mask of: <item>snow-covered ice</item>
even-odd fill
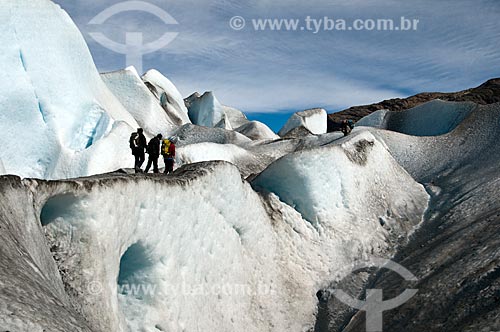
[[[327,132],[327,114],[325,110],[319,108],[317,109],[313,109],[307,110],[293,114],[279,131],[279,136],[284,136],[291,131],[297,128],[303,127],[310,131],[311,133],[316,134],[323,134]]]
[[[222,108],[224,113],[223,118],[219,123],[214,126],[227,129],[235,129],[240,127],[248,123],[249,121],[243,112],[235,108],[223,105],[222,104]]]
[[[197,143],[209,142],[221,144],[228,144],[243,145],[252,141],[247,137],[237,132],[223,129],[221,128],[212,128],[190,124],[186,124],[177,130],[173,135],[178,138],[180,145],[196,144]]]
[[[359,126],[366,126],[385,129],[415,136],[436,136],[445,134],[451,131],[457,127],[478,105],[470,102],[450,102],[439,100],[434,100],[408,110],[397,112],[392,112],[385,110],[381,110],[373,113],[361,119],[356,125]]]
[[[261,169],[265,168],[266,164],[263,163],[260,158],[248,150],[232,144],[222,144],[207,142],[202,143],[192,144],[180,147],[177,150],[177,156],[178,164],[188,164],[206,161],[227,161],[237,166],[243,176],[247,176]]]
[[[500,202],[497,198],[500,193],[500,171],[498,167],[500,154],[498,122],[500,118],[500,103],[489,105],[478,105],[451,132],[436,136],[411,136],[386,130],[371,129],[373,135],[384,141],[391,154],[417,181],[425,184],[432,197],[424,222],[413,235],[408,245],[398,249],[397,259],[415,274],[417,281],[412,288],[419,289],[417,295],[404,305],[384,313],[384,330],[395,331],[405,330],[480,331],[491,331],[500,329],[498,298],[496,294],[498,278],[491,278],[498,266],[498,239]],[[377,283],[370,283],[370,288],[390,289],[397,295],[408,286],[382,272],[377,276]],[[353,316],[348,316],[349,324],[341,331],[348,332],[359,331],[365,328],[364,313],[359,312]],[[459,113],[464,105],[455,104]],[[440,121],[445,120],[436,113],[436,119]],[[327,315],[335,315],[333,307]],[[440,128],[449,129],[441,124]],[[341,317],[337,323],[342,324]]]
[[[355,135],[340,145],[335,144],[321,148],[305,150],[287,155],[272,164],[253,181],[254,186],[276,194],[280,199],[300,212],[304,218],[317,227],[332,227],[345,222],[355,225],[351,220],[358,219],[360,227],[372,227],[376,230],[380,218],[386,219],[395,214],[402,215],[395,211],[407,210],[410,219],[423,209],[421,202],[426,200],[427,194],[422,186],[415,183],[411,177],[392,157],[383,144],[367,131]]]
[[[182,331],[312,331],[317,316],[317,292],[345,278],[355,263],[376,256],[392,256],[424,220],[437,221],[445,212],[452,229],[455,214],[478,225],[486,218],[498,217],[498,204],[489,197],[498,197],[498,130],[499,106],[434,101],[403,112],[378,111],[360,121],[352,134],[345,138],[341,133],[326,134],[327,116],[323,108],[294,113],[277,137],[265,124],[248,120],[241,111],[221,104],[212,93],[195,94],[184,100],[171,81],[154,69],[141,77],[131,68],[99,76],[82,36],[66,13],[49,0],[5,0],[0,11],[0,41],[4,47],[1,60],[4,78],[0,82],[0,128],[5,136],[0,147],[0,172],[47,179],[75,179],[50,181],[5,176],[0,178],[0,329],[8,331],[94,332],[99,331],[135,332]],[[172,176],[126,174],[128,170],[104,174],[134,164],[127,142],[131,132],[140,125],[151,135],[160,132],[175,139],[177,146],[177,169]],[[422,255],[435,253],[424,245]],[[422,270],[428,273],[430,264],[424,261]],[[429,215],[429,199],[433,204]]]
[[[130,67],[123,70],[102,74],[100,75],[109,88],[138,123],[150,136],[154,136],[160,133],[166,137],[174,131],[179,123],[177,118],[171,119],[155,97],[141,79],[134,67]]]
[[[244,124],[234,129],[235,131],[240,133],[248,137],[253,140],[272,140],[279,139],[279,136],[274,133],[268,126],[258,121],[249,121]]]
[[[172,82],[162,74],[156,70],[153,69],[146,72],[142,77],[142,79],[159,101],[161,106],[163,107],[171,119],[174,120],[177,125],[182,125],[191,122],[188,116],[188,112],[181,94]]]
[[[0,156],[7,172],[27,177],[51,178],[53,174],[67,168],[69,163],[79,163],[74,158],[88,157],[86,151],[98,141],[109,135],[116,122],[123,121],[132,128],[137,127],[137,123],[101,80],[84,39],[68,15],[55,4],[47,0],[29,1],[5,0],[0,11],[0,42],[3,46],[1,61],[3,78],[0,82],[0,129],[4,138],[0,152]]]
[[[366,212],[361,219],[353,216],[343,222],[332,217],[333,222],[319,229],[303,219],[300,213],[271,193],[257,194],[234,166],[223,162],[186,165],[171,177],[148,178],[143,176],[112,175],[69,181],[48,182],[33,180],[11,183],[21,194],[23,207],[34,207],[34,211],[16,209],[7,203],[14,198],[1,189],[3,209],[11,212],[11,218],[26,214],[34,237],[40,237],[42,232],[37,225],[42,225],[56,261],[40,265],[45,271],[53,271],[57,262],[66,291],[56,282],[57,292],[39,291],[37,296],[45,302],[54,302],[45,310],[55,310],[57,303],[68,301],[78,305],[78,312],[85,317],[86,324],[96,331],[154,331],[155,327],[171,331],[194,330],[200,325],[207,331],[274,331],[301,330],[315,323],[316,291],[331,281],[342,277],[355,260],[370,254],[386,252],[391,234],[379,224],[378,219],[368,219],[368,215],[389,217],[400,236],[419,222],[428,200],[425,192],[421,193],[421,186],[401,173],[396,179],[410,182],[400,186],[397,204],[386,206],[382,197],[393,185],[388,185],[373,198],[373,191],[363,190],[358,193],[361,202],[370,202],[378,210]],[[21,323],[12,316],[0,314],[8,327],[55,326],[59,323],[41,323],[53,314],[42,311],[43,320],[26,315]],[[314,170],[322,169],[324,160],[319,159],[309,164]],[[20,313],[31,304],[13,300]],[[322,180],[332,181],[339,174],[324,172]],[[300,168],[303,159],[297,158],[291,171]],[[12,265],[14,270],[26,263],[24,259]],[[30,285],[37,277],[32,274],[24,282]],[[7,277],[1,279],[9,290],[12,285]],[[0,293],[3,302],[11,300],[7,293]],[[396,168],[389,170],[388,176],[402,171]],[[125,287],[131,283],[141,288],[134,290]],[[12,237],[1,244],[12,246]],[[186,207],[185,202],[194,202],[194,206]],[[340,164],[356,163],[355,159]],[[28,246],[34,250],[37,244]],[[54,327],[53,331],[64,331]]]
[[[389,111],[390,110],[383,109],[374,112],[364,117],[357,122],[356,121],[355,127],[359,127],[363,126],[370,127],[385,129],[386,124],[385,122],[386,116]]]
[[[189,116],[193,124],[201,126],[223,128],[221,129],[231,130],[246,124],[248,121],[245,115],[237,109],[222,105],[215,96],[212,91],[208,91],[201,95],[197,92],[186,98],[186,103],[188,108]]]

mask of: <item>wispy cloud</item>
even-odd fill
[[[109,37],[123,42],[125,31],[141,31],[153,41],[167,31],[179,31],[179,37],[165,49],[145,57],[145,68],[157,68],[174,81],[185,96],[195,91],[214,90],[222,102],[252,112],[262,112],[320,106],[336,109],[424,91],[442,90],[451,91],[476,85],[489,78],[500,75],[500,55],[497,50],[500,43],[500,2],[493,0],[444,0],[440,1],[420,0],[409,2],[390,0],[319,0],[308,2],[293,0],[252,0],[244,3],[234,0],[205,0],[165,1],[147,1],[157,5],[172,15],[180,24],[167,26],[150,14],[138,13],[123,13],[98,28]],[[410,32],[350,31],[323,31],[317,34],[301,31],[291,32],[253,31],[250,26],[241,31],[231,30],[228,24],[230,17],[240,15],[249,20],[253,18],[303,18],[308,15],[318,18],[326,16],[337,18],[398,18],[402,16],[419,19],[419,30]],[[101,71],[124,67],[124,57],[105,49],[90,38],[87,33],[96,29],[86,23],[101,10],[119,1],[54,0],[67,10],[82,31],[88,42],[96,63]]]

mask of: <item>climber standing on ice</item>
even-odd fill
[[[143,128],[138,128],[137,132],[132,133],[129,141],[131,150],[132,150],[132,154],[135,158],[135,173],[142,173],[141,167],[145,160],[145,150],[147,146],[147,142],[145,137],[143,133]]]
[[[151,139],[147,146],[147,152],[149,156],[147,166],[144,173],[148,173],[151,167],[152,165],[153,167],[153,172],[155,173],[159,173],[158,165],[158,161],[160,154],[160,148],[162,137],[161,133],[157,135],[157,136]]]
[[[164,159],[165,165],[165,174],[172,173],[173,171],[174,166],[175,150],[175,142],[174,144],[172,137],[171,139],[167,139],[163,140],[162,145],[161,151]]]
[[[344,136],[348,136],[351,132],[354,126],[353,122],[350,120],[343,120],[341,123],[341,131],[343,132]]]

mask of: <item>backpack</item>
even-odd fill
[[[165,138],[162,142],[162,146],[161,149],[162,155],[164,155],[168,156],[170,154],[169,152],[170,148],[170,144],[171,144],[170,140],[166,139]]]
[[[152,155],[158,154],[158,152],[157,150],[155,154],[154,147],[156,138],[153,138],[148,144],[146,148],[146,152],[149,154],[154,154]]]
[[[139,134],[137,132],[133,132],[135,133],[132,133],[129,141],[131,150],[132,149],[136,149],[135,148],[139,147]]]

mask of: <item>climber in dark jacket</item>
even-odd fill
[[[141,168],[145,160],[145,150],[147,146],[147,142],[145,137],[143,133],[143,128],[138,128],[137,132],[132,133],[129,141],[131,150],[132,150],[132,154],[135,158],[135,172],[138,173],[142,172]]]
[[[341,123],[341,131],[343,132],[344,136],[348,136],[351,132],[354,125],[353,126],[352,121],[344,120]]]
[[[160,148],[161,144],[162,136],[163,135],[159,134],[157,136],[151,139],[147,147],[147,152],[149,156],[148,159],[148,163],[146,168],[145,173],[148,173],[152,165],[153,165],[153,172],[155,173],[159,173],[158,165],[158,161],[160,154]]]

